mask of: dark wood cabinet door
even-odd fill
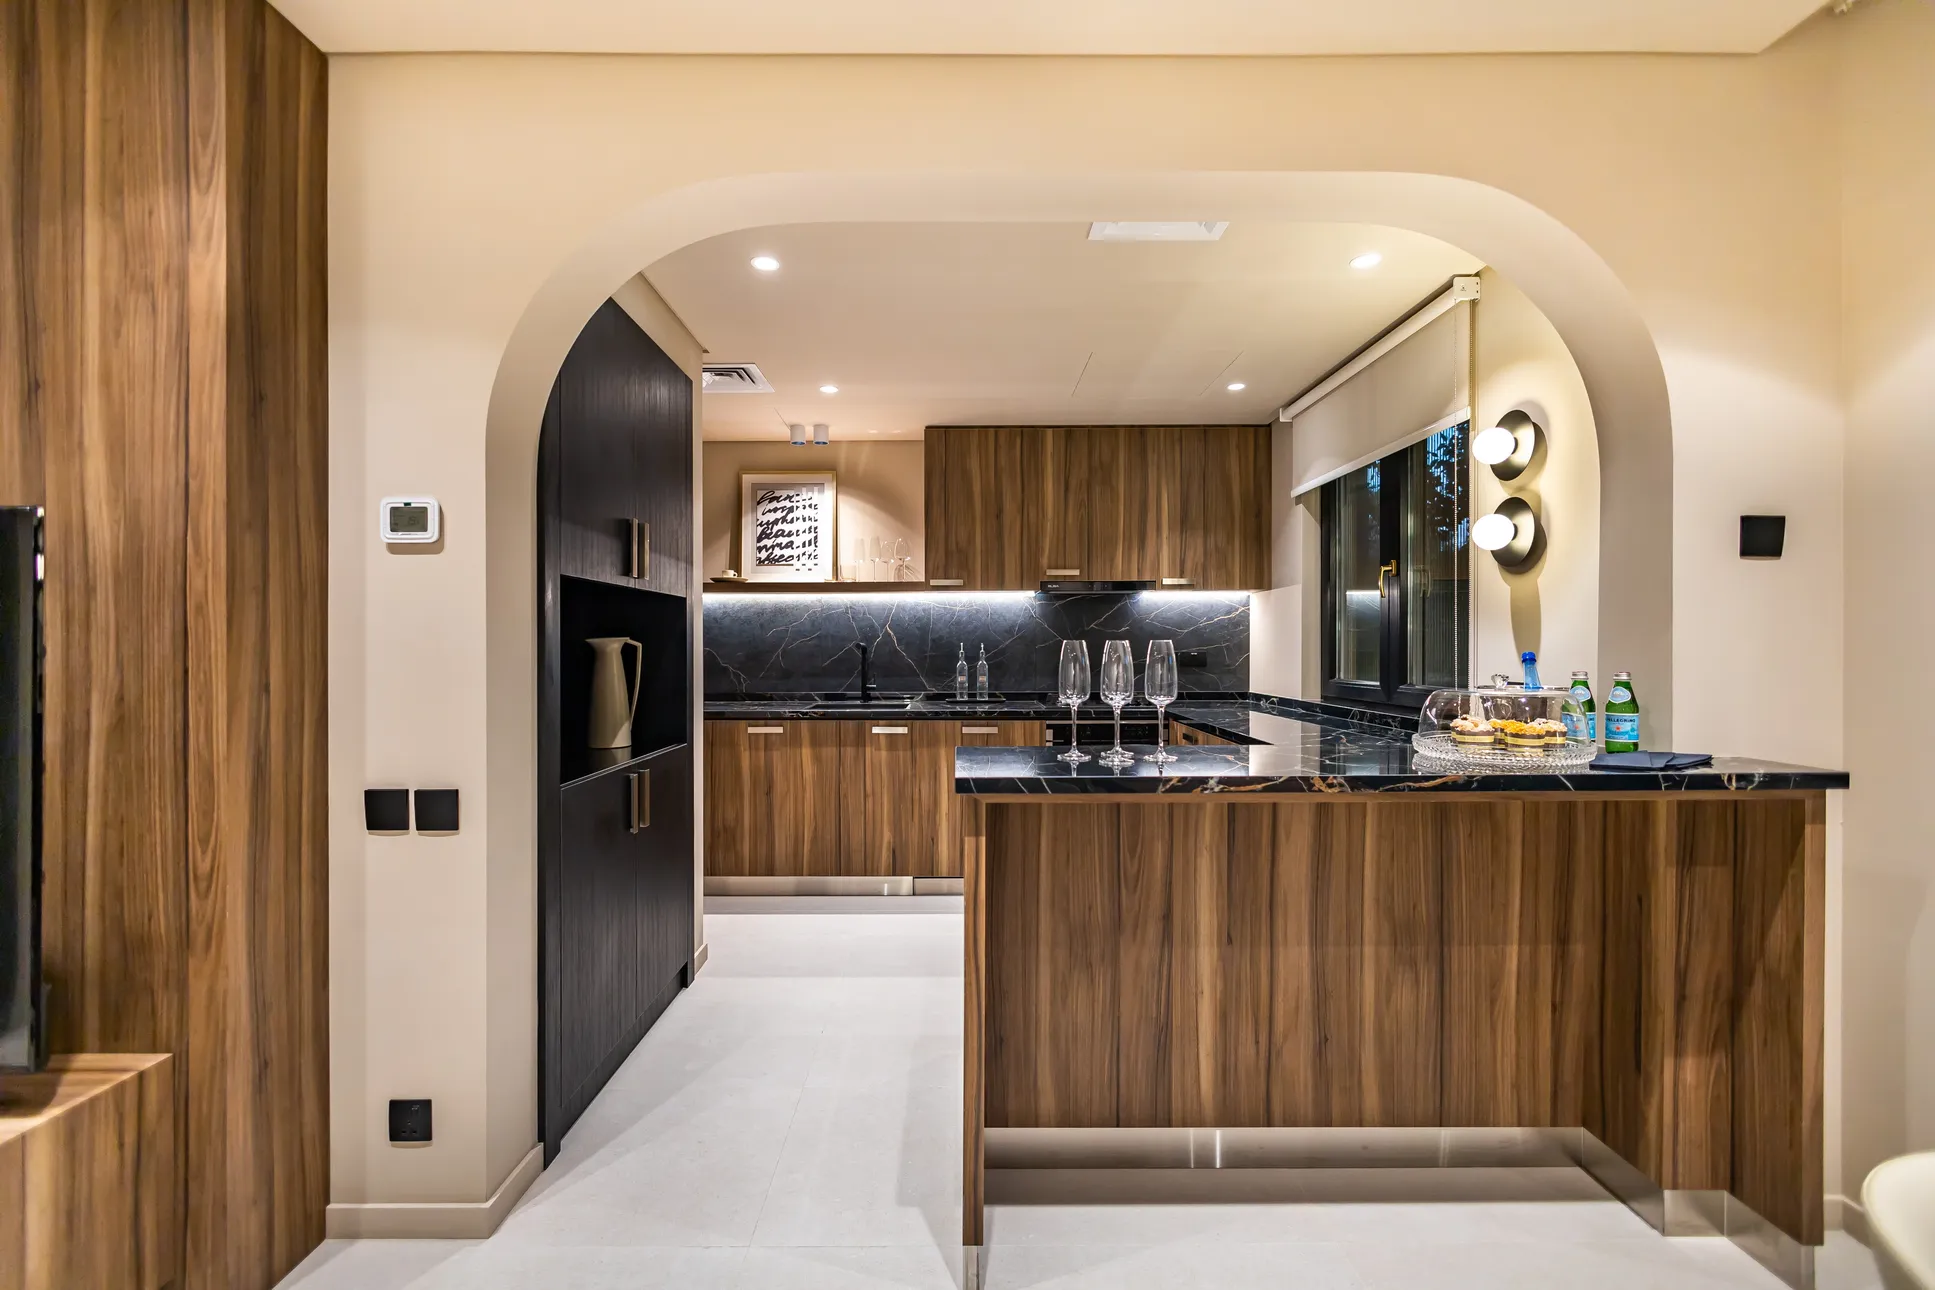
[[[636,831],[626,835],[638,882],[637,959],[639,978],[637,994],[642,1010],[651,1015],[638,1018],[645,1025],[678,987],[691,958],[693,911],[691,758],[689,748],[680,747],[651,758],[625,779],[638,778],[635,790],[639,800]]]
[[[569,353],[553,388],[552,406],[559,433],[558,573],[636,585],[628,575],[633,522],[641,520],[638,444],[640,382],[634,371],[642,342],[657,351],[618,306],[608,301],[590,320]]]
[[[640,1010],[636,924],[640,901],[636,849],[628,833],[629,788],[623,775],[606,775],[563,790],[559,886],[559,948],[561,955],[561,1015],[555,1019],[561,1040],[559,1089],[568,1124],[576,1118],[637,1038],[632,1032]]]
[[[959,741],[959,723],[950,721],[864,722],[864,793],[860,805],[866,842],[865,872],[873,876],[960,876],[957,813],[953,790],[953,751]]]
[[[692,568],[692,384],[690,378],[640,332],[648,351],[640,354],[637,370],[642,387],[636,395],[643,414],[636,431],[638,513],[647,527],[642,535],[644,573],[638,585],[675,595],[687,595]]]

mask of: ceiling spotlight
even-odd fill
[[[780,261],[775,257],[768,254],[761,254],[752,258],[750,262],[752,268],[763,273],[769,273],[777,271],[780,267]]]
[[[790,443],[794,446],[804,446],[807,442],[807,426],[800,423],[789,424]]]
[[[1493,513],[1480,517],[1471,524],[1470,535],[1473,544],[1491,553],[1498,564],[1508,570],[1516,570],[1526,565],[1532,557],[1539,532],[1537,517],[1531,506],[1522,498],[1508,497]]]
[[[819,392],[825,395],[833,395],[839,393],[839,388],[836,384],[824,384],[819,387]]]
[[[827,423],[814,423],[813,428],[813,441],[815,445],[822,446],[828,445],[830,437],[830,429]]]
[[[1246,388],[1246,383],[1239,381],[1228,383],[1226,389],[1231,392],[1240,392]]]
[[[1351,267],[1361,270],[1369,269],[1377,266],[1382,260],[1381,253],[1371,251],[1356,256],[1349,262]]]
[[[1498,423],[1478,433],[1471,443],[1472,454],[1481,463],[1489,466],[1495,476],[1504,481],[1510,481],[1523,474],[1533,459],[1541,433],[1540,426],[1524,411],[1514,410],[1501,417]]]

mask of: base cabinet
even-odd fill
[[[716,720],[706,723],[705,865],[708,876],[960,877],[960,806],[953,789],[953,751],[959,745],[1040,745],[1046,737],[1042,721],[967,722],[922,720],[744,722]]]

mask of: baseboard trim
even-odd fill
[[[709,958],[709,942],[699,944],[693,958],[692,976],[696,978],[697,974],[703,969]]]
[[[482,1239],[491,1235],[543,1170],[543,1152],[541,1143],[531,1149],[486,1202],[329,1204],[326,1213],[326,1236],[332,1239]]]
[[[1825,1227],[1829,1230],[1841,1230],[1863,1246],[1870,1246],[1870,1230],[1865,1209],[1858,1199],[1838,1194],[1830,1194],[1825,1198],[1823,1218]]]

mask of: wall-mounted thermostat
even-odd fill
[[[381,536],[384,543],[434,543],[440,538],[440,508],[436,499],[428,497],[388,497],[381,501],[379,511]]]

